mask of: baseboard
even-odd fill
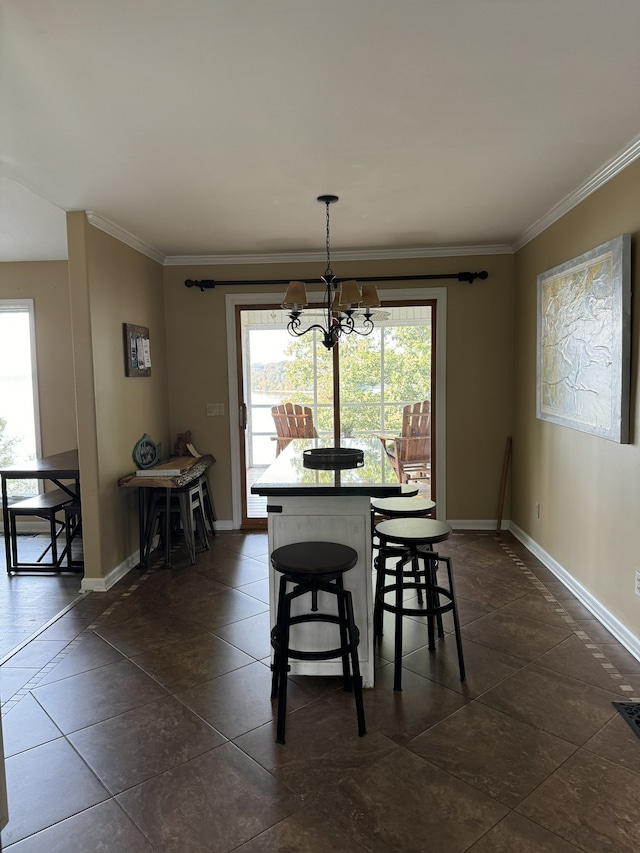
[[[139,550],[132,554],[127,559],[117,566],[103,578],[91,578],[83,577],[81,585],[81,591],[105,592],[112,588],[119,581],[133,568],[139,564]]]
[[[511,522],[509,529],[518,540],[557,577],[557,578],[630,653],[638,660],[640,660],[640,639],[603,606],[600,602],[552,557],[529,536],[516,525]]]
[[[482,531],[489,530],[497,532],[498,520],[486,519],[478,520],[458,519],[452,520],[447,518],[447,522],[454,530],[480,530]],[[511,523],[509,520],[502,520],[500,529],[508,531]]]
[[[105,592],[112,588],[119,581],[133,568],[139,564],[139,550],[138,550],[110,572],[103,578],[83,578],[81,586],[81,591]],[[232,521],[222,521],[216,520],[215,525],[216,531],[229,530],[234,530]],[[152,544],[152,549],[157,545],[157,541]]]

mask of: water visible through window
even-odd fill
[[[16,465],[36,457],[37,451],[36,412],[35,404],[37,387],[33,359],[33,304],[31,300],[8,301],[0,299],[0,468]],[[38,480],[7,480],[9,496],[28,496],[37,492]]]

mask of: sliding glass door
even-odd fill
[[[0,300],[0,467],[18,465],[37,457],[40,447],[35,348],[34,310],[33,299],[18,300]],[[13,497],[31,496],[38,491],[38,480],[8,480],[8,492]]]
[[[376,330],[369,336],[349,335],[330,351],[324,347],[318,333],[312,332],[299,338],[292,337],[286,330],[287,314],[280,308],[236,306],[236,319],[238,362],[238,398],[241,403],[241,415],[242,526],[251,527],[267,524],[265,500],[251,495],[250,485],[275,458],[278,449],[277,430],[271,407],[288,403],[310,408],[316,434],[338,443],[343,438],[387,432],[401,432],[403,406],[427,399],[435,403],[433,360],[435,318],[434,303],[419,304],[384,305],[375,318]],[[433,490],[433,483],[421,483],[421,492]]]

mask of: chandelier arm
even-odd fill
[[[291,334],[300,337],[315,329],[326,335],[326,329],[321,324],[314,324],[301,331],[298,331],[299,326],[301,325],[301,321],[297,318],[295,320],[291,319],[287,325],[287,328]]]
[[[354,333],[360,336],[366,336],[372,333],[375,327],[373,321],[365,315],[363,322],[364,329],[360,330],[355,326],[355,322],[353,318],[347,318],[347,325],[340,324],[340,332],[346,335]]]

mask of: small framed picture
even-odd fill
[[[123,323],[124,342],[125,376],[143,376],[147,377],[151,375],[151,361],[149,335],[149,329],[145,327]]]

